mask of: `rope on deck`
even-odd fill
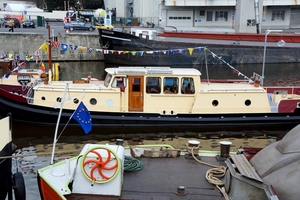
[[[206,174],[206,178],[209,183],[215,185],[217,188],[222,194],[226,200],[230,200],[229,199],[228,195],[220,188],[224,185],[224,182],[219,179],[220,178],[225,176],[226,171],[226,167],[224,166],[219,166],[213,165],[209,163],[204,162],[196,158],[196,156],[192,153],[192,155],[195,160],[201,164],[206,165],[212,167],[212,168],[207,171]],[[192,151],[193,153],[193,148],[194,148],[193,146]]]
[[[127,172],[132,172],[141,170],[143,167],[143,163],[139,160],[131,156],[125,156],[124,165],[124,171]]]

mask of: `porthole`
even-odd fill
[[[91,106],[92,105],[96,105],[97,104],[97,100],[95,98],[91,98],[90,101]]]
[[[45,100],[47,99],[43,96],[42,98],[41,96],[41,100]]]
[[[218,104],[219,104],[217,100],[213,100],[212,103],[213,106],[218,106]]]
[[[248,98],[245,102],[246,107],[247,106],[250,106],[251,104],[251,102]]]
[[[61,102],[61,97],[57,97],[56,101],[59,102]]]
[[[75,98],[73,101],[73,103],[78,104],[79,103],[79,99]]]

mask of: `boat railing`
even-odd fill
[[[25,96],[28,103],[32,103],[33,101],[34,90],[33,89],[36,85],[40,83],[41,80],[40,79],[36,79],[31,85],[28,89],[27,94],[26,92],[26,96]]]
[[[207,90],[207,92],[225,92],[223,91],[228,92],[232,92],[232,91],[236,92],[241,91],[239,92],[252,91],[258,92],[256,91],[265,91],[263,88],[259,89],[261,88],[256,89],[258,88],[248,89],[248,88],[246,89],[215,89]]]

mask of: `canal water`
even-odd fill
[[[230,151],[235,151],[240,147],[257,147],[262,148],[282,138],[291,129],[284,126],[263,128],[251,127],[235,129],[229,127],[222,129],[216,130],[212,128],[202,129],[197,129],[186,127],[172,129],[172,127],[154,127],[148,129],[132,128],[100,128],[95,132],[85,135],[80,127],[68,127],[62,132],[57,133],[60,135],[57,143],[55,160],[66,157],[78,154],[84,144],[91,143],[95,143],[104,144],[108,143],[113,144],[115,140],[120,138],[124,140],[125,145],[148,144],[159,144],[163,143],[171,145],[176,149],[186,149],[186,143],[190,140],[196,140],[200,141],[201,149],[219,152],[220,148],[219,142],[224,140],[233,142]],[[39,199],[36,178],[36,173],[38,169],[50,163],[50,156],[52,149],[53,138],[55,127],[51,126],[34,126],[14,121],[12,130],[14,143],[18,146],[18,154],[28,155],[26,157],[13,160],[14,171],[18,170],[24,173],[26,187],[27,199]],[[293,63],[291,64],[274,64],[265,66],[265,86],[277,86],[281,85],[292,86],[300,85],[300,63]],[[243,78],[243,76],[251,77],[253,72],[261,74],[262,70],[262,65],[241,65],[237,66],[218,65],[214,66],[191,66],[200,70],[202,74],[202,78],[219,79],[232,79]],[[90,76],[94,78],[105,79],[105,68],[114,66],[107,66],[102,62],[60,62],[61,69],[63,74],[63,80],[72,80]],[[31,63],[29,68],[35,68],[37,64]],[[236,70],[243,74],[235,73]]]

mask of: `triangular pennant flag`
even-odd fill
[[[97,53],[98,52],[103,52],[103,49],[95,49]]]
[[[188,48],[189,54],[192,55],[194,48]]]
[[[135,56],[137,52],[135,51],[131,51],[131,53],[134,57]]]
[[[124,51],[117,51],[117,52],[119,55],[124,53],[122,52]]]
[[[94,48],[87,48],[88,52],[91,53],[92,53],[93,49]]]
[[[76,50],[78,46],[71,44],[69,45],[71,50]]]
[[[48,45],[45,43],[44,43],[39,47],[39,51],[40,50],[44,51],[44,54],[47,54],[48,52]]]
[[[104,54],[108,54],[110,52],[108,50],[104,50]]]
[[[142,56],[143,56],[144,51],[143,53],[143,51],[139,51],[139,55]]]
[[[54,49],[55,48],[59,48],[60,44],[61,43],[57,41],[53,41],[52,45]]]
[[[79,49],[83,51],[88,49],[86,48],[88,47],[79,46]]]
[[[61,44],[61,48],[65,53],[67,51],[68,47],[68,45],[63,43]]]
[[[153,51],[146,51],[147,54],[153,54]]]

